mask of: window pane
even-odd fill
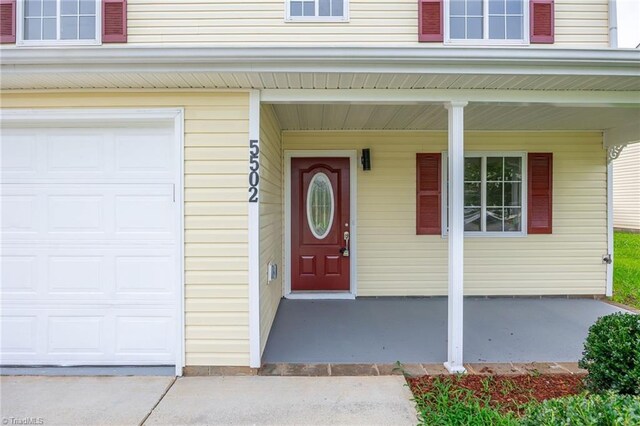
[[[464,208],[464,231],[481,231],[481,209],[477,208]]]
[[[344,1],[342,0],[332,0],[332,16],[338,16],[340,17],[345,16],[344,13]]]
[[[26,0],[25,5],[25,17],[37,17],[41,16],[42,13],[41,2],[40,0]]]
[[[481,207],[481,198],[480,183],[464,183],[464,206],[474,206]]]
[[[467,15],[482,16],[483,14],[483,9],[482,0],[467,0]]]
[[[483,39],[483,31],[482,18],[481,17],[477,18],[467,18],[467,39]]]
[[[516,40],[523,39],[523,17],[507,17],[507,39]]]
[[[505,181],[522,181],[521,166],[521,157],[505,157],[505,172],[504,170]]]
[[[314,2],[305,2],[303,5],[303,15],[306,16],[315,16],[315,6]]]
[[[521,219],[522,213],[521,209],[509,208],[511,209],[505,209],[504,232],[505,231],[517,232],[521,231]]]
[[[77,17],[61,17],[61,39],[65,40],[74,39],[78,39]]]
[[[486,205],[491,207],[496,206],[503,206],[503,200],[502,196],[503,184],[501,183],[486,183]]]
[[[486,176],[487,181],[502,181],[503,175],[503,157],[487,157],[486,164],[487,171]]]
[[[334,196],[331,182],[326,174],[320,172],[313,177],[309,185],[307,196],[307,218],[309,227],[313,234],[318,239],[324,239],[329,233],[332,227],[334,212]]]
[[[502,16],[489,16],[489,39],[505,39],[505,18]]]
[[[330,0],[319,0],[319,16],[331,16],[330,3],[331,5]]]
[[[44,0],[43,5],[43,16],[50,17],[54,18],[57,17],[57,7],[56,0]]]
[[[55,18],[46,18],[44,19],[43,30],[43,40],[55,40],[57,39],[57,35],[56,20]]]
[[[302,2],[298,1],[293,1],[290,3],[291,7],[290,15],[293,16],[302,16]]]
[[[465,163],[464,181],[481,181],[481,158],[477,157],[471,157],[469,158],[465,158]]]
[[[450,9],[450,15],[455,16],[464,16],[465,14],[465,1],[463,0],[451,0]]]
[[[489,14],[504,14],[505,12],[505,0],[489,0]]]
[[[486,231],[491,232],[502,231],[503,209],[487,209],[486,214]]]
[[[522,14],[523,12],[523,1],[521,0],[506,0],[506,13],[509,14]]]
[[[73,15],[78,13],[78,0],[62,0],[61,5],[61,14],[64,15]]]
[[[41,31],[42,23],[41,19],[35,18],[26,18],[25,21],[25,29],[24,36],[26,40],[40,40],[42,39],[41,35]]]
[[[96,12],[95,8],[95,4],[96,4],[94,0],[80,0],[80,14],[87,14],[94,15]]]
[[[96,35],[96,27],[95,29],[96,17],[80,17],[79,20],[80,25],[79,30],[79,38],[85,40],[91,40],[95,39]]]
[[[504,190],[504,206],[521,206],[522,204],[521,183],[505,183]]]
[[[451,22],[450,37],[453,39],[465,39],[465,18],[457,18],[453,17],[450,21]]]

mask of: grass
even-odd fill
[[[480,398],[474,395],[472,391],[455,386],[455,378],[442,377],[433,381],[432,386],[429,392],[414,392],[415,400],[421,425],[437,425],[500,426],[513,426],[518,425],[518,418],[512,413],[502,413],[499,406],[491,405],[488,397]]]
[[[640,308],[640,234],[627,233],[623,232],[615,232],[614,237],[614,254],[615,252],[614,266],[613,301],[625,304],[636,308]]]

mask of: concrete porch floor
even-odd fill
[[[262,360],[264,364],[287,363],[393,363],[397,361],[404,363],[440,363],[446,361],[447,321],[447,299],[443,297],[429,298],[362,298],[354,300],[281,300]],[[465,301],[464,334],[464,362],[480,363],[577,362],[580,358],[588,328],[601,316],[624,310],[601,301],[589,299],[547,298],[486,298],[466,297]]]

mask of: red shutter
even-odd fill
[[[443,0],[419,0],[419,27],[418,29],[420,42],[442,42],[444,38],[443,35]]]
[[[16,43],[16,0],[0,0],[0,43]]]
[[[552,177],[553,165],[553,153],[528,153],[528,234],[552,234],[552,197],[553,181]]]
[[[530,39],[531,43],[544,43],[549,44],[554,43],[554,36],[555,32],[554,27],[554,0],[530,0]]]
[[[419,235],[441,235],[441,153],[423,154],[418,153],[416,159],[417,178],[416,187],[416,233]]]
[[[120,43],[127,42],[127,0],[102,0],[102,43]]]

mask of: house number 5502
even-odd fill
[[[249,161],[249,203],[258,203],[258,195],[259,191],[258,187],[260,178],[259,175],[259,152],[260,152],[258,140],[250,140]]]

